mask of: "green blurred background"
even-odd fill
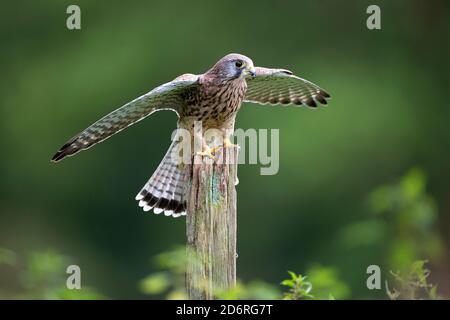
[[[433,282],[438,283],[441,294],[450,294],[450,266],[447,254],[450,226],[450,110],[446,95],[449,89],[450,19],[448,2],[442,1],[238,1],[75,1],[81,7],[82,30],[71,31],[66,28],[66,8],[74,1],[59,1],[4,1],[1,6],[0,33],[0,149],[0,245],[22,256],[51,249],[70,257],[67,263],[80,265],[84,282],[110,298],[146,298],[137,285],[139,280],[156,269],[149,258],[185,241],[185,218],[173,219],[142,212],[133,198],[156,168],[170,143],[170,136],[176,125],[176,114],[160,112],[88,151],[57,164],[50,163],[51,156],[66,140],[118,106],[185,72],[202,73],[228,52],[239,52],[251,57],[256,65],[286,68],[320,85],[332,95],[330,106],[316,110],[301,108],[282,108],[244,104],[237,118],[236,128],[280,128],[280,170],[276,176],[261,176],[257,165],[239,166],[238,207],[238,277],[244,281],[258,279],[277,284],[290,269],[303,274],[313,264],[332,266],[351,290],[350,298],[380,298],[380,292],[366,289],[366,267],[371,264],[382,265],[383,275],[416,259],[430,259]],[[21,289],[16,277],[23,267],[20,261],[14,265],[0,265],[0,292],[3,297],[14,297]],[[366,9],[371,3],[381,6],[382,30],[369,31],[366,27]],[[378,187],[399,182],[398,187]]]

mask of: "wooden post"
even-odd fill
[[[217,292],[233,287],[236,282],[236,232],[237,228],[236,213],[236,191],[235,187],[237,180],[238,147],[222,149],[218,155],[219,160],[215,161],[196,155],[194,159],[194,163],[190,168],[190,190],[187,208],[187,252],[186,285],[188,298],[196,300],[212,299],[216,297]]]

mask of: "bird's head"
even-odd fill
[[[224,81],[229,81],[239,79],[243,79],[256,76],[255,70],[252,59],[240,54],[228,54],[217,62],[208,72],[213,74],[217,77]]]

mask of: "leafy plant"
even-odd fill
[[[386,281],[386,291],[388,296],[391,300],[404,299],[410,300],[423,299],[428,299],[435,300],[440,298],[437,293],[437,286],[428,283],[428,278],[430,274],[430,270],[426,269],[425,265],[427,261],[423,260],[420,260],[413,263],[406,272],[391,272],[398,287],[392,290],[391,292]]]
[[[284,295],[283,300],[293,300],[312,299],[316,300],[333,299],[344,299],[349,297],[350,291],[349,287],[337,277],[337,271],[331,267],[324,267],[316,265],[307,272],[308,276],[303,276],[288,270],[291,279],[286,279],[281,282],[282,285],[288,287],[288,291]]]
[[[287,286],[289,288],[287,293],[285,293],[283,299],[286,300],[312,299],[314,297],[310,294],[312,289],[312,284],[305,279],[308,277],[289,271],[288,272],[291,278],[283,280],[281,283],[283,286]]]
[[[397,183],[385,185],[378,188],[369,195],[369,204],[372,212],[384,222],[384,227],[387,231],[388,237],[384,240],[387,245],[387,264],[392,269],[406,269],[417,260],[427,258],[434,262],[438,262],[444,253],[442,240],[436,227],[437,219],[437,207],[433,199],[426,192],[426,178],[424,173],[421,169],[413,168],[403,177]]]
[[[144,294],[155,295],[164,295],[168,299],[186,299],[187,297],[185,290],[185,271],[187,259],[186,246],[177,246],[172,250],[159,254],[154,258],[154,262],[162,271],[153,273],[143,279],[139,283],[139,288]],[[232,289],[215,292],[218,299],[274,299],[280,296],[280,293],[275,286],[259,281],[253,281],[246,285],[239,281],[236,286]],[[191,258],[195,255],[189,255]]]
[[[236,286],[229,289],[216,292],[216,297],[223,300],[250,299],[284,299],[288,300],[309,299],[325,299],[336,298],[343,299],[348,297],[350,291],[347,285],[338,279],[336,269],[329,267],[324,267],[316,265],[309,270],[310,278],[289,271],[290,278],[282,281],[281,285],[289,288],[287,292],[283,295],[277,286],[260,280],[254,280],[247,283],[238,280]],[[183,246],[177,246],[173,250],[159,254],[155,257],[154,262],[162,270],[151,274],[143,279],[139,283],[139,288],[144,294],[153,295],[163,295],[168,299],[186,299],[185,284],[186,248]]]

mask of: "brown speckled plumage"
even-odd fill
[[[330,96],[322,89],[310,82],[294,75],[289,70],[254,67],[251,59],[239,54],[229,54],[217,62],[212,68],[202,75],[184,74],[169,82],[128,103],[104,117],[68,141],[51,159],[55,162],[89,148],[158,110],[168,109],[176,112],[179,116],[178,127],[191,130],[195,121],[201,121],[204,130],[211,128],[233,130],[236,115],[243,101],[265,104],[289,104],[315,107],[319,104],[327,104],[327,100]],[[155,213],[163,212],[174,217],[185,214],[186,202],[186,183],[187,173],[184,165],[175,163],[171,157],[178,144],[175,140],[155,172],[136,197],[144,211],[153,209]]]

